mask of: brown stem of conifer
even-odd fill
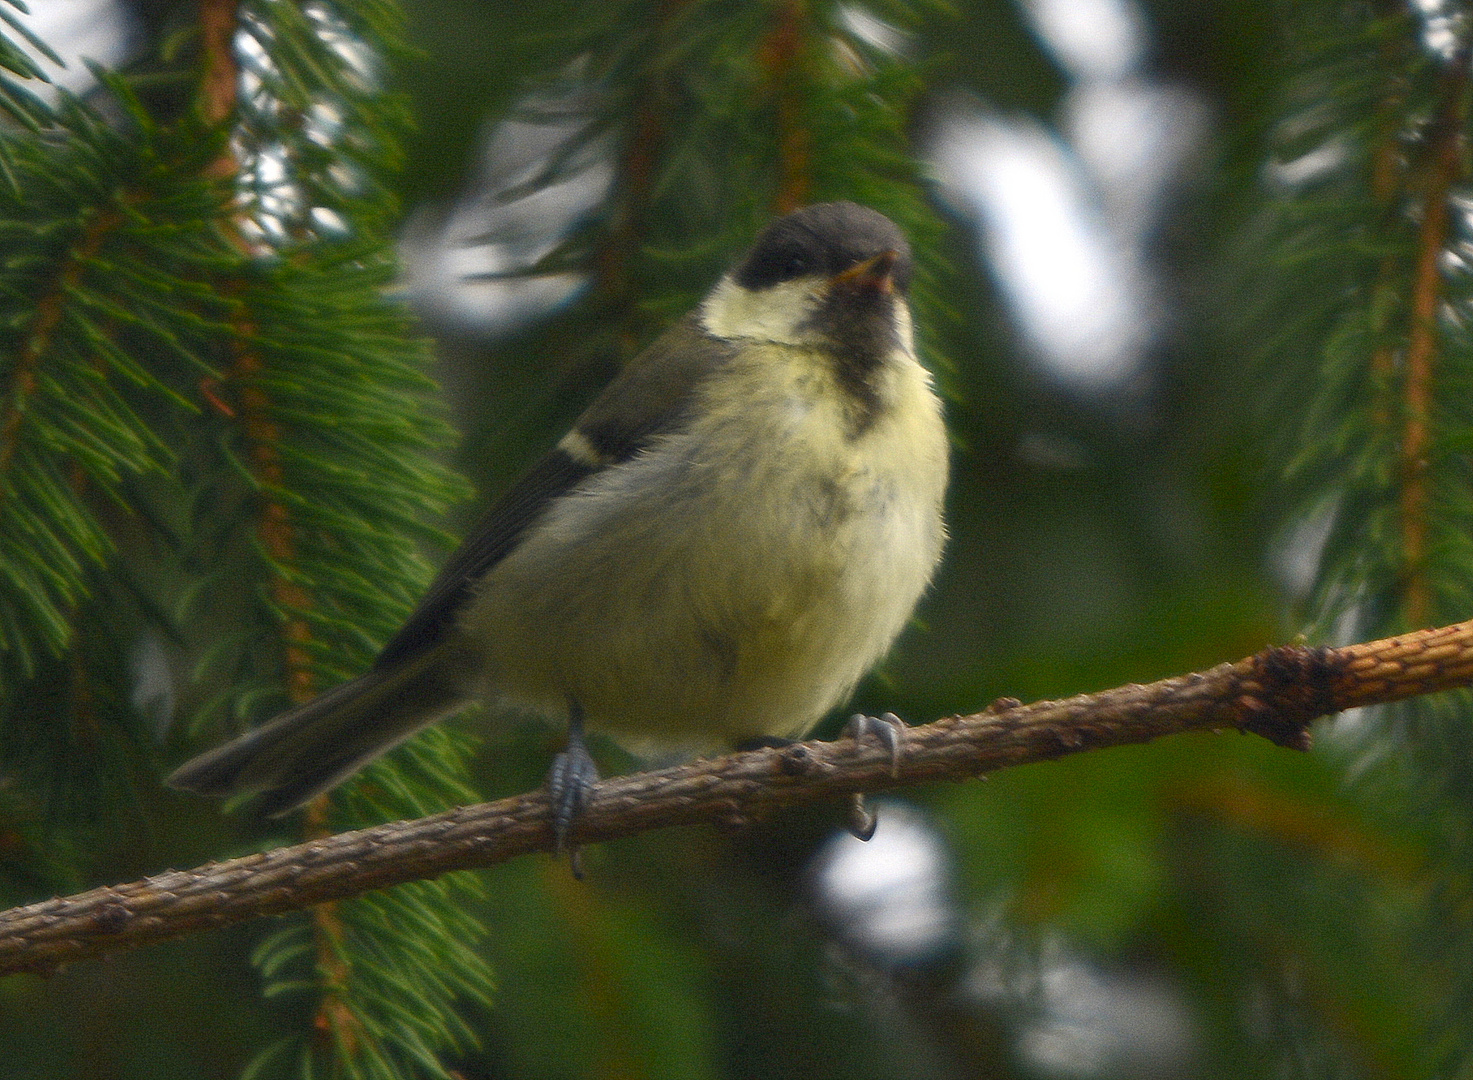
[[[1401,447],[1402,479],[1400,506],[1404,568],[1404,619],[1413,626],[1425,622],[1431,610],[1425,564],[1427,549],[1427,472],[1434,373],[1438,349],[1437,317],[1444,291],[1440,263],[1449,232],[1449,189],[1463,174],[1463,129],[1466,113],[1468,55],[1462,55],[1449,64],[1442,99],[1432,134],[1413,280],[1403,388],[1404,418]]]
[[[286,572],[296,561],[294,526],[285,503],[274,494],[286,481],[280,449],[281,429],[272,414],[271,401],[257,381],[265,366],[253,345],[255,325],[242,311],[232,321],[235,331],[230,377],[238,389],[238,408],[223,403],[222,412],[239,423],[250,463],[265,493],[256,533],[273,566],[268,586],[273,600],[283,612],[285,679],[289,698],[298,704],[313,696],[315,679],[310,657],[311,630],[303,613],[309,609],[313,597]],[[204,61],[200,92],[201,110],[207,122],[221,125],[231,118],[237,105],[239,74],[234,49],[239,17],[238,0],[200,0],[200,26]],[[349,1058],[359,1042],[356,1023],[340,992],[350,977],[341,946],[342,926],[333,903],[313,906],[314,938],[323,990],[312,1026],[330,1040]],[[224,181],[235,176],[239,164],[228,147],[206,170],[206,175]],[[247,256],[257,254],[233,213],[222,223],[225,235]],[[308,836],[325,836],[325,799],[316,800],[308,807]],[[206,385],[201,392],[214,402],[214,388]]]
[[[238,25],[238,0],[200,0],[199,19],[203,65],[200,102],[204,117],[211,125],[222,123],[233,113],[237,98],[238,73],[234,51],[234,40]]]
[[[595,287],[604,305],[618,324],[618,343],[624,360],[632,356],[647,337],[648,328],[637,308],[632,270],[647,228],[650,206],[669,132],[672,102],[680,93],[673,82],[680,76],[657,64],[647,67],[639,81],[631,125],[617,162],[618,178],[609,228],[594,256]],[[656,53],[669,28],[681,21],[690,0],[661,0],[654,8],[648,33]]]
[[[786,216],[809,201],[812,185],[812,153],[810,133],[801,122],[804,89],[801,76],[806,26],[810,18],[806,0],[785,0],[774,8],[774,23],[763,45],[761,59],[774,103],[777,130],[778,162],[777,188],[772,209],[775,214]]]

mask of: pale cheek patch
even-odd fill
[[[788,345],[810,345],[818,341],[815,333],[807,326],[819,300],[820,282],[815,278],[785,282],[760,291],[751,291],[740,287],[729,277],[723,279],[701,306],[702,327],[713,336],[726,339],[749,339]]]
[[[902,349],[908,356],[915,357],[915,352],[912,317],[908,305],[902,302],[894,304],[894,318],[896,335]]]

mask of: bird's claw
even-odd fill
[[[851,795],[847,827],[852,835],[862,841],[869,841],[873,836],[878,824],[878,815],[866,805],[864,793],[856,792]]]
[[[850,718],[846,731],[857,744],[867,736],[872,736],[889,750],[891,762],[890,774],[897,778],[903,752],[906,728],[904,723],[894,712],[888,712],[877,718],[857,713]],[[863,793],[857,792],[851,796],[848,824],[849,831],[859,840],[868,841],[874,834],[877,824],[877,815],[866,805]]]
[[[892,777],[898,777],[907,728],[904,722],[893,712],[887,712],[878,718],[856,713],[851,717],[845,731],[858,743],[866,736],[872,736],[890,751]]]
[[[583,876],[579,848],[568,843],[568,837],[574,823],[586,805],[588,798],[599,778],[597,768],[580,735],[571,732],[567,747],[555,757],[547,779],[547,789],[553,816],[552,824],[555,853],[568,852],[573,873],[579,880]]]

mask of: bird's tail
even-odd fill
[[[423,727],[449,714],[465,699],[460,688],[449,685],[430,654],[415,660],[368,672],[278,716],[230,742],[191,759],[172,774],[166,782],[175,788],[216,798],[254,793],[253,807],[271,816],[282,816],[334,786]]]

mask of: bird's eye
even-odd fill
[[[781,277],[785,280],[790,280],[804,275],[810,272],[812,268],[812,261],[809,256],[803,253],[793,253],[788,255],[782,265]]]
[[[748,289],[766,289],[784,283],[823,272],[826,262],[824,253],[800,238],[796,241],[790,237],[771,238],[758,246],[736,273],[736,280]]]

